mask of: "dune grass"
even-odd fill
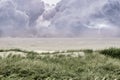
[[[81,57],[82,56],[74,57],[61,55],[57,55],[58,52],[54,53],[54,56],[52,57],[51,58],[49,54],[47,54],[43,57],[42,58],[41,54],[37,54],[36,52],[30,51],[26,51],[18,49],[13,50],[13,49],[9,51],[24,51],[27,55],[26,57],[22,57],[18,55],[10,55],[5,58],[0,58],[0,80],[120,80],[120,59],[111,57],[104,55],[103,54],[104,50],[103,50],[96,52],[95,50],[95,52],[88,49],[89,50],[83,50],[86,52],[85,56]],[[76,51],[70,50],[66,52],[78,52]],[[109,54],[109,52],[106,53],[106,50],[105,53],[107,54]]]
[[[100,53],[105,55],[108,56],[115,58],[116,58],[120,59],[120,48],[108,48],[110,49],[105,49],[100,51]]]

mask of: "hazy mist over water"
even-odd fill
[[[62,0],[55,5],[50,5],[40,0],[0,0],[0,36],[3,37],[104,37],[120,37],[120,12],[120,1],[118,0]]]
[[[96,50],[108,48],[112,47],[116,47],[119,48],[120,46],[120,38],[1,38],[0,41],[0,49],[6,49],[17,48],[25,50],[29,50],[29,51],[31,50],[40,52],[38,51],[47,51],[62,50],[69,50],[73,49],[71,50],[87,49],[92,49]]]

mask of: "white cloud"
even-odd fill
[[[62,0],[41,0],[44,1],[46,3],[51,4],[49,5],[55,4],[61,1]]]

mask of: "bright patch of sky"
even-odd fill
[[[44,1],[46,3],[50,4],[50,5],[58,3],[60,0],[41,0]]]

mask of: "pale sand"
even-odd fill
[[[50,51],[52,52],[56,50],[68,50],[73,49],[71,50],[76,49],[74,50],[81,49],[102,49],[112,47],[120,47],[120,38],[105,38],[107,39],[103,38],[105,39],[101,38],[0,38],[0,49],[17,48],[28,50],[31,51],[29,50],[33,50],[39,52],[43,52]]]
[[[21,52],[10,51],[8,52],[0,52],[0,57],[5,58],[9,56],[9,55],[14,56],[14,55],[18,55],[22,57],[26,57],[27,55],[27,53]],[[54,55],[54,53],[53,55],[51,51],[51,54],[49,54],[50,57],[54,57],[56,55],[71,56],[72,57],[80,57],[78,56],[84,57],[85,55],[85,53],[84,52],[80,52],[66,53],[58,53]],[[46,55],[40,53],[39,52],[40,56],[45,57]]]
[[[26,57],[26,54],[22,52],[18,52],[10,51],[8,52],[0,52],[0,57],[5,58],[9,56],[10,55],[14,56],[12,55],[18,55],[22,57]]]

